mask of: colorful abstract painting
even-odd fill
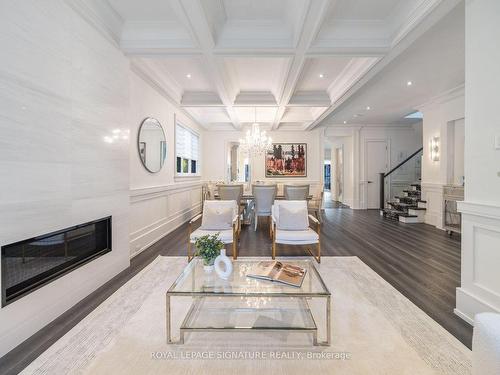
[[[307,177],[307,143],[273,143],[271,148],[266,152],[266,177]]]

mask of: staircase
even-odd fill
[[[382,210],[380,212],[383,217],[388,219],[397,220],[404,223],[423,223],[426,209],[426,201],[421,200],[421,183],[414,183],[409,186],[407,190],[403,190],[403,195],[394,197],[394,200],[386,202],[386,207]]]

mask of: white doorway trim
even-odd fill
[[[362,173],[362,178],[360,182],[361,199],[360,206],[363,209],[368,209],[368,173],[367,169],[368,165],[368,147],[369,143],[384,143],[386,147],[385,162],[385,172],[389,171],[390,164],[391,146],[389,138],[365,138],[364,140],[363,149],[364,153]],[[379,180],[369,180],[374,184],[379,184]],[[390,182],[391,181],[386,181],[386,188]]]

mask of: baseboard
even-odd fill
[[[456,315],[468,323],[473,326],[474,324],[474,320],[469,318],[466,314],[462,313],[461,311],[456,308],[453,311],[455,315]]]
[[[469,292],[460,287],[456,288],[456,308],[454,309],[454,313],[461,318],[467,322],[472,325],[474,324],[474,318],[476,314],[484,312],[493,312],[500,313],[500,309],[498,309],[475,296]]]

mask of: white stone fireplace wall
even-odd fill
[[[103,141],[115,128],[125,132],[129,130],[126,114],[129,103],[129,62],[112,42],[97,31],[64,1],[26,1],[2,2],[0,17],[0,33],[2,37],[2,60],[0,64],[0,142],[2,153],[0,164],[0,246],[112,215],[113,250],[24,297],[0,309],[0,357],[8,352],[121,271],[129,265],[129,140],[123,140],[110,144]]]

